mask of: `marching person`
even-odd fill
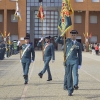
[[[72,96],[73,91],[74,89],[78,89],[79,88],[78,85],[78,68],[82,67],[81,66],[82,60],[82,50],[81,45],[80,43],[76,41],[76,35],[79,33],[75,30],[73,30],[69,33],[71,34],[71,38],[68,38],[66,41],[66,56],[65,69],[64,84],[64,89],[68,90],[68,95],[71,96]],[[60,37],[58,37],[55,41],[55,42],[60,44],[64,44],[64,41],[60,39],[62,38]],[[73,71],[73,77],[72,78],[72,73]],[[74,80],[73,82],[73,78],[74,77]]]
[[[29,67],[31,62],[34,62],[35,56],[35,54],[33,46],[29,44],[29,37],[25,37],[24,40],[25,40],[25,44],[22,44],[22,46],[20,46],[20,51],[22,48],[22,53],[21,62],[23,67],[23,71],[24,75],[23,76],[25,80],[25,83],[23,84],[28,84],[28,77]],[[31,55],[32,55],[32,56],[31,57]]]
[[[44,67],[42,71],[38,74],[41,79],[43,75],[46,71],[47,69],[48,75],[48,80],[46,81],[51,81],[52,79],[52,75],[51,75],[49,63],[52,58],[52,62],[54,62],[55,58],[55,52],[53,43],[50,43],[50,38],[52,37],[48,36],[50,37],[45,37],[44,51],[44,58],[43,56],[44,60],[43,58],[44,62]],[[41,46],[42,45],[41,41],[42,42],[44,38],[40,38],[42,39],[38,42],[37,46]]]

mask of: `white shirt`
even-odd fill
[[[77,40],[72,40],[75,45],[76,41]]]
[[[20,42],[19,40],[17,43],[17,46],[19,46]]]

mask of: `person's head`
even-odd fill
[[[76,37],[78,33],[76,30],[72,30],[70,33],[71,38],[72,40],[76,40]]]
[[[25,44],[29,44],[30,40],[29,37],[25,37],[24,40],[25,40]]]
[[[46,43],[50,42],[50,38],[52,37],[48,36],[50,37],[45,37],[45,41]]]

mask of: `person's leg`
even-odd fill
[[[28,74],[29,70],[30,62],[26,62],[25,71],[25,75],[24,73],[25,77],[25,82],[28,82]]]
[[[68,95],[71,96],[73,92],[74,88],[73,90],[73,83],[72,70],[72,65],[68,65],[66,66],[67,68],[66,67],[67,72],[66,70],[67,74],[67,83]]]
[[[49,63],[47,68],[48,76],[48,81],[53,79],[52,78],[52,77],[49,65]]]
[[[74,88],[78,89],[78,64],[77,63],[73,65],[73,70],[72,68],[73,72],[74,82],[73,81],[74,87]]]
[[[42,71],[41,70],[41,74],[44,74],[46,71],[49,65],[50,60],[45,60],[44,63],[44,67]]]
[[[25,72],[26,63],[23,63],[22,61],[23,72],[24,76],[23,74],[24,80],[26,79]]]
[[[38,74],[40,77],[41,79],[43,75],[46,71],[49,65],[50,59],[45,59],[44,62],[44,67],[42,71]]]
[[[67,66],[65,66],[65,70],[64,81],[64,90],[67,90]]]

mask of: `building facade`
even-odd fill
[[[11,40],[16,40],[21,39],[23,42],[23,38],[26,34],[26,0],[20,0],[18,1],[21,14],[22,18],[22,21],[20,21],[16,18],[14,21],[14,15],[16,7],[16,3],[15,1],[17,0],[0,0],[0,32],[4,33],[6,31],[8,34],[10,31],[11,36]]]
[[[45,35],[49,35],[52,37],[53,37],[57,36],[61,34],[57,27],[58,25],[59,18],[62,1],[63,0],[43,0],[43,6],[45,17],[42,24],[41,20],[38,19],[37,16],[36,17],[39,7],[40,4],[39,4],[38,0],[18,0],[20,10],[22,18],[22,21],[17,20],[13,20],[13,15],[15,11],[16,6],[14,1],[17,1],[15,0],[0,0],[0,31],[3,32],[6,30],[6,31],[11,33],[11,39],[21,39],[21,41],[23,41],[23,37],[27,34],[26,33],[30,34],[31,41],[32,41],[36,49],[40,49],[35,46],[42,35],[42,33],[45,37]],[[100,0],[69,0],[71,1],[71,5],[74,11],[74,12],[71,17],[72,21],[72,28],[67,32],[69,33],[70,30],[73,29],[77,30],[79,33],[76,39],[82,43],[85,43],[85,39],[83,33],[87,33],[92,34],[92,36],[89,40],[89,42],[94,43],[98,42],[99,44],[100,42],[100,33],[99,35],[100,29]],[[55,44],[55,45],[56,49],[60,49],[61,48],[60,45]],[[55,43],[54,40],[54,38],[52,38],[52,43],[53,42]],[[69,34],[67,34],[67,38],[69,35]]]

